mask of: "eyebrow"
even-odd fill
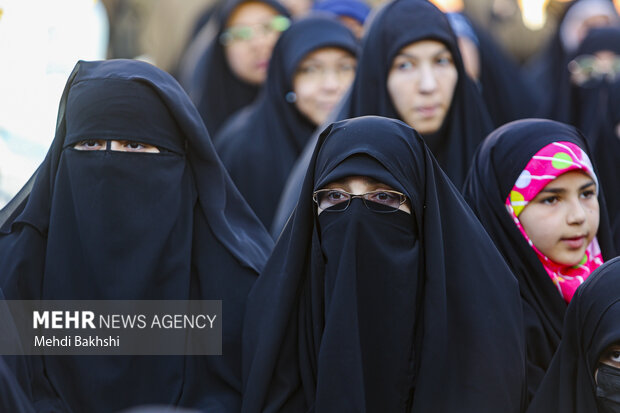
[[[406,52],[399,52],[396,57],[402,56],[408,58],[414,59],[418,59],[419,57],[420,56],[413,55]],[[441,55],[445,53],[451,53],[448,49],[448,48],[444,46],[443,49],[432,55],[432,57],[436,57]]]
[[[540,193],[544,192],[556,194],[564,193],[566,190],[563,188],[545,188],[540,191]],[[590,186],[595,185],[595,181],[591,181],[579,187],[579,191],[587,188]]]

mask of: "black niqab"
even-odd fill
[[[513,221],[505,207],[505,201],[519,176],[529,161],[540,149],[553,142],[560,141],[572,142],[589,154],[588,146],[580,132],[572,126],[549,120],[527,119],[509,123],[497,129],[486,138],[476,155],[464,188],[464,196],[484,226],[519,281],[524,311],[528,360],[528,389],[531,398],[536,391],[560,341],[563,318],[566,310],[566,303],[552,282],[535,252],[529,245]],[[599,188],[600,218],[599,230],[596,235],[605,260],[612,258],[614,251],[606,209],[603,204],[603,188]]]
[[[352,32],[343,25],[334,17],[324,14],[316,14],[295,22],[288,30],[283,33],[275,45],[264,90],[255,103],[230,119],[215,138],[216,147],[219,155],[239,190],[264,224],[269,229],[283,187],[293,165],[316,126],[312,122],[299,112],[294,103],[287,100],[287,94],[293,90],[293,80],[298,64],[310,53],[321,48],[336,47],[355,55],[357,51],[357,42]]]
[[[563,326],[562,340],[539,390],[527,411],[529,413],[594,413],[602,411],[597,407],[596,385],[594,374],[599,364],[599,357],[608,346],[620,343],[620,326],[617,321],[620,316],[620,258],[616,258],[600,266],[579,288],[568,307]]]
[[[244,391],[243,412],[358,411],[422,412],[520,411],[524,390],[525,362],[522,322],[517,283],[477,219],[432,156],[419,134],[400,121],[370,116],[333,123],[320,136],[296,208],[249,297],[244,328]],[[329,182],[351,175],[366,175],[408,195],[412,214],[400,211],[385,215],[370,211],[356,198],[344,212],[324,212],[317,217],[311,193]]]
[[[79,62],[71,75],[61,101],[55,139],[31,186],[10,204],[0,223],[0,282],[8,299],[132,299],[136,300],[195,299],[222,299],[226,322],[223,327],[223,356],[198,357],[94,356],[53,356],[31,357],[32,394],[37,404],[46,408],[61,402],[68,411],[106,412],[141,404],[152,403],[208,408],[212,411],[233,411],[239,408],[241,387],[240,332],[246,296],[271,249],[269,236],[234,186],[216,154],[202,120],[186,94],[171,76],[149,64],[128,59],[97,62]],[[132,153],[112,151],[80,151],[72,147],[78,142],[95,139],[135,141],[160,147],[161,153]]]

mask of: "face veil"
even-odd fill
[[[321,134],[295,210],[249,297],[244,330],[244,363],[245,391],[242,411],[341,411],[355,405],[356,411],[414,411],[497,410],[520,411],[525,364],[517,283],[479,224],[416,132],[400,121],[372,116],[333,123]],[[311,193],[332,181],[355,175],[368,176],[405,194],[411,203],[411,215],[401,210],[386,215],[371,211],[356,197],[342,213],[325,211],[317,216]],[[487,364],[489,358],[503,365],[501,372]],[[477,373],[473,387],[469,387],[474,369]],[[484,363],[477,349],[484,348]],[[444,389],[441,397],[436,396],[438,387]],[[477,277],[467,276],[475,270]]]
[[[0,224],[0,282],[9,299],[136,299],[219,299],[229,308],[223,334],[224,357],[143,356],[33,357],[29,359],[33,398],[41,405],[81,411],[113,411],[141,404],[158,403],[190,407],[215,406],[233,410],[239,408],[241,385],[240,370],[241,324],[246,296],[271,249],[271,239],[231,182],[216,154],[200,116],[183,90],[171,76],[149,64],[125,59],[99,62],[79,62],[69,80],[61,100],[56,135],[47,156],[32,181],[3,211]],[[160,153],[134,153],[114,151],[108,141],[133,141],[158,147]],[[79,151],[74,144],[91,140],[106,142],[106,151]]]

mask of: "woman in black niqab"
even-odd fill
[[[572,124],[579,128],[586,137],[595,136],[608,110],[606,102],[609,85],[616,79],[620,78],[618,64],[613,61],[614,57],[618,61],[620,54],[620,27],[592,28],[576,51],[570,55],[571,60],[562,71],[565,81],[558,92],[558,97],[552,117],[553,119]]]
[[[294,23],[280,38],[276,44],[271,61],[265,88],[255,103],[231,118],[214,139],[218,153],[236,185],[262,222],[269,228],[283,187],[294,163],[317,125],[298,110],[295,101],[290,101],[289,97],[293,93],[293,79],[300,63],[311,52],[325,48],[337,48],[347,52],[354,58],[357,52],[357,42],[352,32],[335,18],[323,13],[317,13]]]
[[[369,116],[333,123],[320,136],[296,208],[249,297],[244,328],[244,389],[243,412],[295,412],[378,411],[401,412],[520,411],[525,369],[521,311],[516,281],[483,229],[415,131],[398,120]],[[369,210],[356,198],[344,212],[317,212],[311,194],[327,184],[351,176],[366,176],[405,194],[410,203],[410,214],[400,210],[384,214]]]
[[[46,408],[60,404],[67,411],[107,412],[147,403],[209,408],[213,411],[234,411],[240,407],[240,331],[246,295],[271,250],[271,239],[234,186],[216,154],[199,114],[179,85],[170,75],[148,64],[129,60],[77,63],[61,99],[56,136],[31,185],[25,187],[0,217],[0,283],[8,299],[49,300],[159,300],[222,299],[226,322],[223,326],[223,356],[208,357],[84,356],[47,356],[30,358],[34,402]],[[146,144],[159,148],[159,153],[134,153],[110,150],[110,144],[119,141],[136,148]],[[78,150],[75,145],[85,148],[101,145],[103,150]]]
[[[568,307],[563,327],[562,340],[539,390],[527,411],[529,413],[605,413],[618,411],[618,400],[617,387],[612,391],[602,386],[600,374],[595,380],[595,373],[601,366],[600,360],[609,346],[620,343],[620,325],[618,321],[620,314],[620,258],[615,258],[597,269],[578,290]],[[612,368],[616,373],[616,387],[618,368]]]
[[[550,278],[536,253],[519,230],[505,206],[506,200],[517,180],[530,160],[539,150],[552,143],[560,141],[574,143],[588,155],[589,148],[582,134],[574,127],[554,121],[538,119],[526,119],[509,123],[499,128],[487,137],[479,149],[464,187],[464,196],[502,254],[519,282],[523,306],[528,360],[528,390],[530,399],[535,393],[560,341],[562,325],[567,305]],[[603,203],[603,188],[599,187],[600,222],[596,236],[604,261],[614,256],[614,250],[607,213]]]
[[[180,79],[181,83],[191,97],[203,119],[211,136],[215,136],[226,120],[237,111],[253,102],[259,93],[261,85],[249,83],[236,75],[229,64],[221,38],[226,28],[227,21],[238,8],[246,3],[261,3],[273,9],[283,16],[289,17],[288,10],[276,0],[235,0],[225,4],[213,12],[212,21],[204,27],[205,33],[199,33],[194,42],[189,48],[185,59],[180,68]],[[204,46],[205,39],[209,40],[208,45]]]

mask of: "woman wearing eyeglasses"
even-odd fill
[[[291,169],[313,131],[324,122],[339,102],[353,80],[356,67],[357,42],[352,32],[335,17],[323,13],[311,15],[296,22],[282,35],[275,46],[264,90],[255,103],[229,119],[214,139],[218,153],[236,185],[262,222],[269,228],[283,187]]]
[[[461,412],[519,412],[524,388],[525,365],[521,310],[517,283],[482,227],[438,165],[419,134],[398,120],[369,116],[332,123],[320,136],[295,210],[276,245],[275,250],[249,296],[244,327],[244,394],[242,411],[321,412]]]
[[[205,26],[190,46],[181,67],[181,83],[192,99],[199,111],[211,136],[215,136],[226,119],[238,110],[250,104],[256,97],[267,76],[267,69],[273,48],[279,36],[290,24],[288,11],[276,0],[236,0],[222,6],[221,10],[215,11],[214,21]]]

